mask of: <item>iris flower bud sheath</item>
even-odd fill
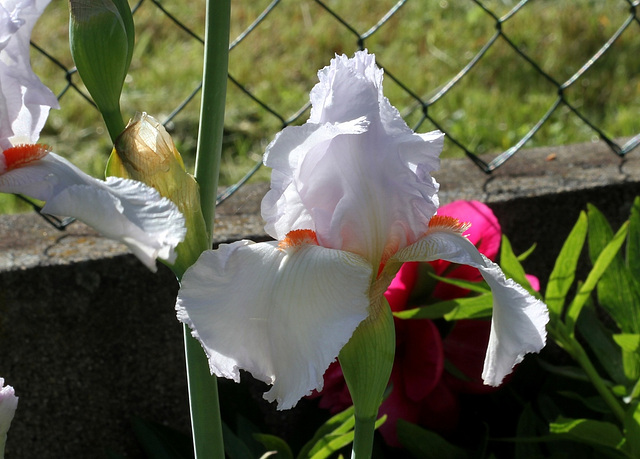
[[[124,81],[132,58],[135,34],[131,11],[126,0],[69,0],[70,18],[69,29],[71,53],[79,73],[87,89],[101,112],[113,142],[125,127],[120,110],[120,97]]]
[[[140,181],[156,189],[162,196],[171,200],[185,217],[187,232],[186,238],[176,249],[178,257],[171,267],[178,276],[197,259],[201,252],[209,248],[209,242],[201,209],[198,185],[193,176],[186,171],[181,155],[177,150],[171,137],[162,124],[146,113],[137,113],[117,139],[106,169],[106,174]]]

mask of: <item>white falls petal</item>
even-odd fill
[[[282,250],[274,243],[253,243],[248,240],[222,245],[217,250],[204,252],[199,259],[183,276],[176,307],[179,320],[190,325],[193,334],[201,343],[208,357],[211,373],[239,382],[241,369],[248,371],[256,378],[274,386],[264,396],[268,401],[278,401],[278,409],[292,408],[300,398],[322,388],[323,373],[349,339],[357,326],[367,315],[371,267],[361,258],[345,252],[309,245]]]
[[[155,261],[158,257],[173,263],[176,257],[175,248],[184,239],[186,232],[184,218],[177,208],[170,200],[161,197],[156,190],[140,182],[124,179],[109,177],[106,182],[89,176],[67,161],[54,153],[49,153],[44,157],[0,174],[0,192],[23,194],[46,202],[42,211],[51,215],[73,217],[89,225],[107,237],[124,243],[149,269],[156,271]]]
[[[33,26],[48,4],[50,0],[4,0],[0,5],[0,149],[8,148],[19,143],[31,143],[36,141],[49,113],[49,108],[58,108],[58,102],[54,95],[39,79],[32,71],[30,61],[30,39]]]
[[[440,259],[456,263],[469,265],[478,269],[491,288],[493,295],[493,312],[490,336],[482,377],[486,385],[498,386],[517,363],[521,362],[527,353],[538,352],[544,347],[546,340],[546,325],[549,320],[547,307],[543,302],[535,298],[522,287],[511,279],[507,279],[499,266],[480,254],[472,243],[454,231],[433,229],[416,243],[397,253],[393,259],[403,262],[408,261],[428,261]]]
[[[4,458],[4,452],[6,437],[18,405],[18,397],[16,397],[13,387],[9,386],[4,386],[4,379],[0,377],[0,458]]]
[[[444,135],[437,131],[425,134],[416,134],[407,125],[382,93],[382,70],[376,67],[374,57],[363,51],[350,60],[343,56],[336,57],[328,67],[319,72],[320,81],[311,92],[312,110],[310,120],[302,127],[286,127],[267,148],[264,164],[273,168],[271,187],[263,202],[262,211],[268,233],[279,240],[290,231],[303,228],[315,231],[320,245],[356,253],[376,264],[387,255],[414,242],[426,231],[429,220],[438,207],[437,184],[430,174],[439,167],[439,154],[442,148]]]

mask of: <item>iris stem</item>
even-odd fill
[[[376,417],[363,419],[356,415],[355,420],[354,440],[352,448],[352,459],[370,459],[372,454]]]
[[[206,0],[206,9],[205,54],[204,61],[202,96],[195,170],[195,176],[200,186],[201,206],[208,234],[212,236],[221,156],[228,69],[228,55],[230,24],[230,0]]]
[[[211,247],[222,143],[228,64],[228,55],[230,24],[230,0],[206,0],[206,13],[203,83],[196,161],[195,175],[200,187],[201,206],[208,236],[207,246]],[[196,459],[225,459],[217,382],[216,378],[210,374],[207,359],[200,345],[185,326],[184,334],[194,451]]]

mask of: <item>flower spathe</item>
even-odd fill
[[[29,56],[31,32],[35,23],[48,4],[50,0],[0,0],[0,149],[5,149],[20,143],[31,143],[36,141],[49,113],[49,108],[58,108],[58,102],[54,95],[39,79],[32,71]]]
[[[4,458],[4,454],[6,438],[18,404],[18,397],[16,397],[13,387],[4,385],[4,379],[0,377],[0,459]]]
[[[160,196],[156,190],[137,181],[110,177],[105,181],[98,180],[86,174],[65,159],[51,152],[44,145],[32,144],[13,147],[0,152],[0,193],[20,193],[46,202],[41,212],[51,215],[73,217],[93,227],[107,237],[124,243],[149,269],[156,271],[155,260],[159,258],[172,262],[175,258],[175,248],[183,239],[186,232],[183,216],[172,202]]]
[[[274,386],[267,394],[268,400],[277,400],[280,410],[292,406],[302,397],[322,388],[322,374],[366,316],[385,303],[382,295],[403,262],[442,259],[477,267],[494,290],[495,306],[492,336],[485,365],[485,383],[497,385],[526,352],[538,352],[545,344],[546,306],[513,282],[506,279],[498,267],[482,256],[462,234],[465,227],[453,218],[434,216],[438,207],[438,185],[429,173],[437,169],[444,136],[439,131],[416,135],[382,93],[382,71],[375,64],[374,56],[363,50],[350,59],[338,55],[329,66],[319,72],[319,82],[311,92],[312,109],[309,121],[302,126],[285,128],[266,149],[265,164],[273,168],[271,188],[261,204],[267,232],[282,244],[240,242],[206,253],[184,275],[176,306],[180,320],[189,324],[208,355],[211,371],[219,376],[237,378],[239,368]],[[278,366],[263,364],[277,361]]]

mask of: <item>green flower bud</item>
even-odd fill
[[[348,343],[344,346],[339,355],[339,361],[353,402],[356,420],[356,436],[354,442],[354,451],[370,451],[376,419],[388,384],[392,369],[395,355],[395,330],[392,312],[386,298],[382,295],[372,295],[372,302],[369,315],[357,328]]]
[[[206,229],[201,209],[199,187],[194,177],[186,171],[181,155],[177,150],[171,137],[162,124],[146,113],[137,113],[117,139],[106,169],[106,174],[137,180],[155,188],[163,196],[174,202],[185,218],[187,230],[186,238],[176,249],[178,256],[176,261],[171,267],[178,277],[195,261],[203,251],[209,248],[210,242]]]
[[[120,110],[120,97],[124,81],[131,61],[134,44],[134,25],[131,11],[126,0],[69,0],[70,10],[70,23],[69,28],[71,53],[78,71],[87,89],[101,112],[113,142],[125,127]]]

